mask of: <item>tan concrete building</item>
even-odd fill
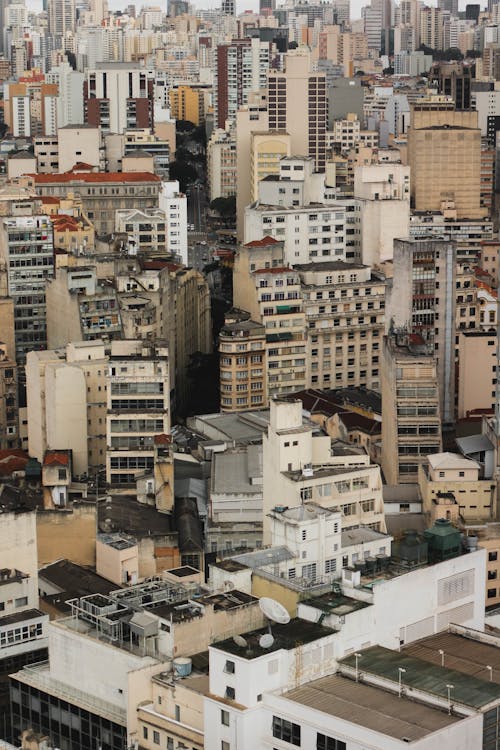
[[[270,175],[279,175],[280,171],[280,162],[282,158],[291,156],[291,136],[285,131],[276,132],[270,131],[266,133],[252,133],[251,138],[251,152],[250,169],[251,189],[250,202],[257,200],[259,196],[259,182]]]
[[[267,407],[267,372],[266,349],[266,330],[264,325],[249,319],[248,313],[239,315],[232,310],[226,317],[226,321],[219,334],[220,390],[220,401],[221,411],[228,412]]]
[[[205,95],[203,90],[192,88],[191,86],[181,85],[169,90],[169,96],[171,115],[175,120],[183,120],[191,122],[198,127],[205,119]]]
[[[456,111],[444,105],[442,106],[427,102],[413,104],[411,108],[411,126],[408,133],[408,158],[411,169],[411,189],[412,205],[415,210],[438,211],[447,205],[455,208],[457,218],[478,219],[487,215],[487,209],[481,205],[481,132],[478,126],[478,114],[474,111]]]
[[[244,235],[244,214],[246,206],[251,203],[251,185],[250,176],[251,154],[251,143],[252,133],[269,131],[269,124],[266,95],[262,93],[250,93],[248,99],[248,103],[237,111],[236,116],[236,160],[238,181],[237,198],[237,237],[242,242]]]
[[[70,342],[65,350],[52,350],[28,353],[26,369],[28,428],[28,452],[42,462],[47,449],[72,449],[73,468],[76,475],[92,472],[105,463],[106,455],[106,376],[108,357],[103,341]]]
[[[8,353],[8,345],[0,340],[0,449],[20,448],[20,439],[18,419],[17,367],[15,360],[10,357]]]
[[[113,582],[118,586],[127,585],[133,585],[138,582],[139,566],[139,556],[137,543],[135,539],[123,533],[101,534],[96,535],[96,572],[108,580]]]
[[[476,462],[454,453],[438,453],[427,456],[418,469],[418,482],[423,505],[423,512],[427,514],[430,519],[437,517],[435,507],[442,498],[446,498],[457,507],[459,519],[462,523],[466,523],[481,520],[491,520],[495,513],[496,491],[495,484],[489,480],[479,479],[480,465]],[[444,517],[448,517],[452,520],[453,509],[449,509]]]
[[[458,419],[466,418],[471,411],[476,410],[493,411],[495,407],[496,391],[496,348],[498,344],[494,328],[492,332],[473,330],[460,332],[458,338]]]
[[[236,155],[236,135],[234,130],[229,130],[216,129],[213,133],[207,145],[207,172],[210,200],[214,200],[218,197],[228,197],[236,194],[237,188]]]
[[[390,334],[384,338],[381,374],[382,414],[382,448],[381,461],[386,483],[392,485],[403,483],[416,483],[419,465],[425,461],[428,454],[438,453],[442,450],[440,410],[437,365],[435,357],[420,337],[403,332]]]
[[[331,261],[323,263],[313,263],[297,266],[301,281],[301,290],[306,316],[307,344],[307,371],[306,378],[309,388],[340,388],[352,386],[361,386],[376,390],[380,390],[380,363],[384,321],[385,295],[385,280],[382,275],[371,271],[369,267],[340,261]]]
[[[62,173],[72,171],[77,164],[86,164],[91,166],[96,172],[105,168],[104,149],[103,137],[100,129],[87,124],[67,125],[57,130],[58,145],[58,170],[52,170]]]

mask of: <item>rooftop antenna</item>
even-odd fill
[[[243,636],[239,635],[235,635],[233,638],[233,642],[239,647],[241,648],[245,648],[249,645],[248,644],[246,640]]]
[[[271,648],[274,643],[274,638],[272,634],[270,633],[265,633],[260,637],[259,642],[260,647],[264,649],[268,649]]]

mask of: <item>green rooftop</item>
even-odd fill
[[[406,655],[405,652],[394,651],[378,646],[363,651],[358,663],[360,673],[368,673],[398,683],[399,667],[405,669],[402,679],[404,685],[419,690],[438,696],[446,700],[448,695],[447,684],[455,686],[451,692],[451,702],[478,709],[500,700],[500,685],[488,680],[487,675],[484,680],[461,672]],[[355,669],[355,656],[351,655],[340,662]]]

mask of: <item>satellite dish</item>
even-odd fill
[[[233,641],[238,647],[245,648],[248,646],[246,639],[240,635],[236,635],[233,637]]]
[[[260,647],[264,649],[269,649],[274,643],[274,639],[271,633],[265,633],[260,637],[259,642]]]
[[[262,597],[259,601],[259,605],[262,612],[268,619],[280,624],[287,624],[290,620],[290,615],[283,605],[274,599],[266,597]]]

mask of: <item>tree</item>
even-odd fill
[[[180,132],[189,132],[194,130],[196,126],[191,121],[185,120],[177,120],[176,123],[176,129]]]
[[[169,176],[171,180],[178,180],[182,192],[185,192],[188,186],[196,180],[197,176],[197,171],[192,165],[187,162],[174,161],[169,164]]]
[[[229,196],[228,198],[220,197],[213,200],[210,204],[210,208],[218,212],[221,217],[225,218],[229,218],[235,216],[236,212],[236,196]]]

